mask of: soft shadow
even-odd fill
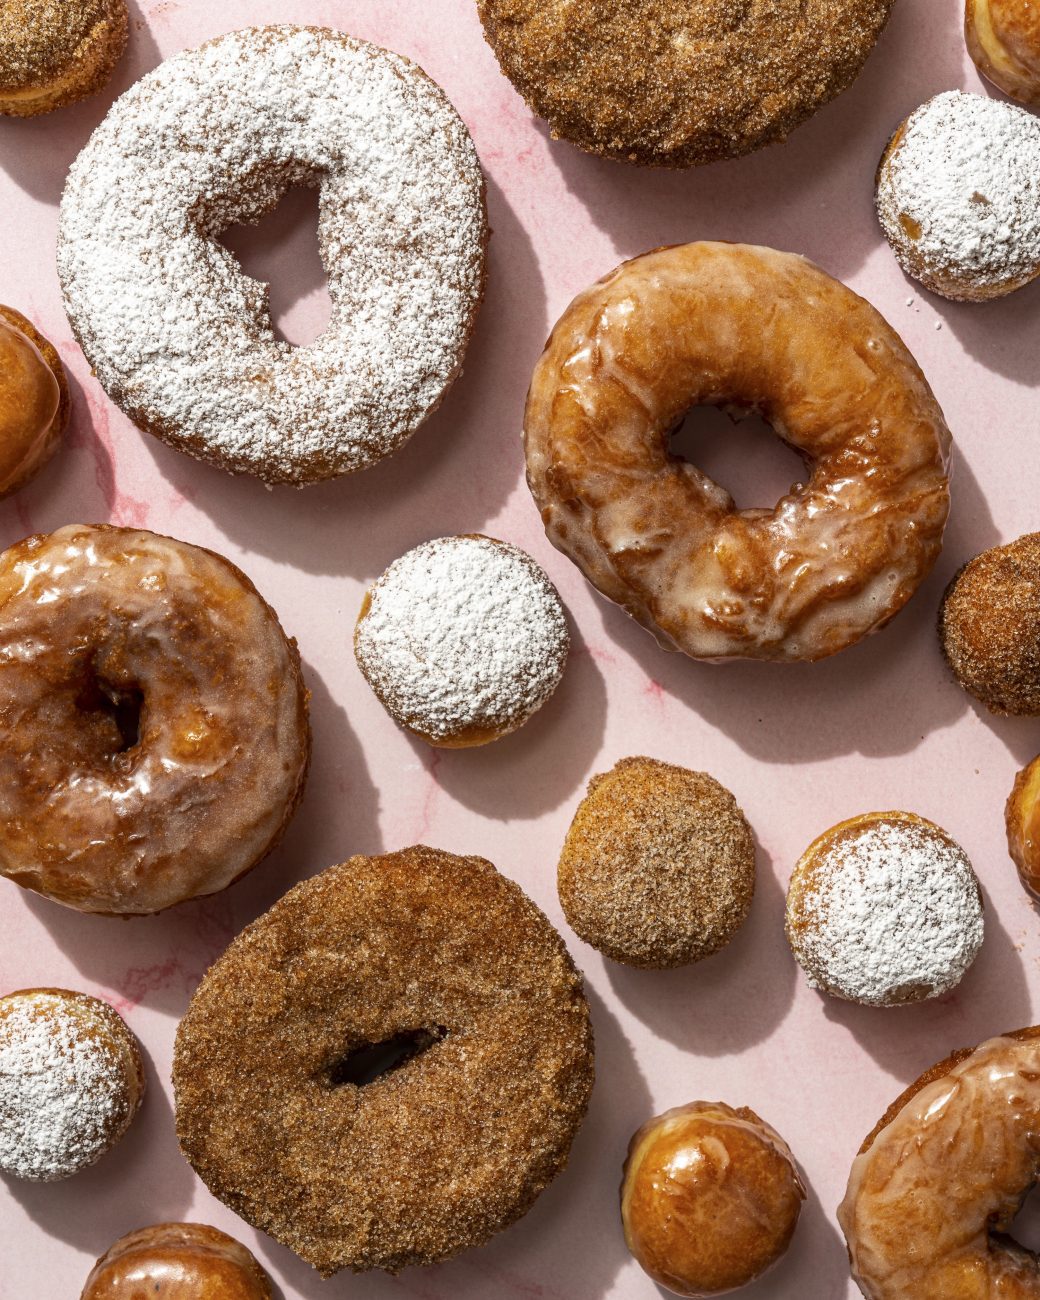
[[[613,990],[628,1010],[651,1028],[655,1035],[693,1054],[710,1057],[734,1055],[770,1037],[786,1017],[794,998],[796,975],[784,938],[785,895],[766,852],[756,843],[756,893],[749,918],[724,950],[689,967],[660,971],[635,969],[603,959]]]
[[[956,303],[929,293],[928,300],[970,354],[990,372],[1008,377],[1021,385],[1036,388],[1040,383],[1040,366],[1037,361],[1037,351],[1040,340],[1040,287],[1035,282],[1004,298],[984,303]],[[919,285],[908,280],[915,292],[927,292]]]
[[[847,1251],[842,1236],[824,1210],[812,1186],[806,1184],[807,1195],[790,1248],[776,1266],[740,1294],[750,1300],[805,1300],[810,1296],[815,1300],[837,1300],[851,1291]]]

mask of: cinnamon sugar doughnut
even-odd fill
[[[483,292],[487,232],[483,176],[467,129],[441,90],[411,61],[339,32],[316,27],[272,26],[236,31],[166,61],[121,96],[71,168],[61,205],[57,265],[70,322],[104,389],[137,425],[177,448],[233,472],[300,485],[365,468],[399,447],[436,407],[458,373]],[[218,237],[235,222],[255,223],[274,208],[291,184],[320,188],[319,245],[333,305],[330,325],[312,345],[295,348],[274,336],[265,286],[247,277]]]
[[[747,657],[785,661],[821,659],[884,626],[909,599],[938,557],[949,506],[947,467],[951,437],[928,383],[898,336],[870,304],[802,258],[763,247],[696,243],[653,251],[626,263],[577,297],[556,325],[534,372],[524,420],[528,481],[549,537],[603,594],[620,604],[665,645],[697,658]],[[668,451],[668,438],[690,408],[702,404],[761,414],[808,463],[807,477],[771,509],[738,510],[726,489]]]
[[[581,980],[558,934],[518,887],[483,860],[417,847],[373,858],[355,857],[295,887],[240,934],[204,978],[177,1032],[173,1071],[178,1136],[184,1153],[211,1191],[249,1222],[288,1246],[322,1273],[430,1264],[482,1243],[525,1213],[562,1166],[585,1110],[593,1080],[591,1029]],[[396,1068],[372,1068],[380,1055],[396,1058]]]
[[[273,1300],[269,1279],[250,1251],[238,1241],[213,1227],[196,1223],[163,1223],[132,1231],[114,1243],[92,1268],[79,1300],[140,1300],[153,1295],[165,1300]]]
[[[63,989],[39,988],[16,991],[0,998],[0,1172],[36,1182],[64,1179],[93,1164],[122,1137],[138,1110],[146,1084],[137,1041],[122,1019],[108,1004],[88,995]]]
[[[604,0],[578,6],[570,0],[477,0],[485,34],[503,70],[534,111],[547,121],[554,138],[561,137],[588,151],[630,162],[681,167],[738,156],[780,140],[853,82],[886,24],[893,0],[814,0],[810,5],[768,0]]]
[[[1019,102],[1032,106],[1040,104],[1040,9],[1034,0],[965,0],[965,36],[969,52],[979,71],[997,87]]]
[[[0,305],[0,497],[11,494],[23,486],[39,472],[57,450],[68,423],[71,405],[68,381],[57,351],[27,318],[13,308]]]
[[[0,114],[25,117],[46,113],[94,94],[107,83],[127,44],[129,23],[125,0],[0,0]]]
[[[1040,1291],[1036,1256],[1013,1240],[1009,1231],[1023,1201],[1040,1177],[1040,1164],[1036,1136],[1040,1128],[1040,1028],[1034,1027],[997,1037],[974,1048],[957,1051],[927,1071],[894,1102],[859,1150],[838,1215],[848,1246],[853,1276],[867,1300],[1035,1300]]]
[[[302,794],[309,752],[307,701],[297,650],[247,577],[213,552],[141,530],[72,524],[52,534],[32,536],[0,554],[0,874],[56,901],[83,911],[124,914],[155,912],[184,900],[223,889],[254,866],[277,843]]]
[[[529,555],[512,545],[479,534],[439,538],[416,547],[392,563],[366,594],[353,637],[358,666],[385,708],[400,725],[434,746],[458,748],[485,744],[519,728],[552,695],[562,677],[569,650],[569,635],[562,603],[548,576]]]
[[[891,137],[877,173],[876,204],[881,226],[903,271],[931,291],[955,301],[980,301],[1002,297],[1040,276],[1040,121],[1024,110],[980,95],[951,91],[936,96],[910,114]]]

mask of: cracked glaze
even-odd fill
[[[524,419],[528,480],[550,538],[602,593],[621,604],[665,645],[697,658],[818,659],[838,651],[884,625],[906,602],[938,557],[949,508],[949,431],[926,379],[898,336],[871,305],[801,257],[765,248],[698,242],[651,252],[623,265],[576,298],[557,324],[534,373]],[[812,468],[807,485],[797,485],[771,509],[737,510],[729,493],[692,465],[668,454],[668,433],[698,404],[760,413]]]

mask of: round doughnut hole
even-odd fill
[[[772,427],[757,414],[733,412],[714,406],[695,406],[669,436],[668,449],[671,456],[690,463],[729,492],[738,509],[772,509],[779,500],[808,479],[809,470],[803,457],[780,438]]]
[[[93,735],[102,758],[112,758],[128,752],[139,744],[141,729],[141,718],[144,702],[143,692],[136,686],[116,685],[97,675],[91,664],[75,698],[75,705],[82,718],[86,730]]]
[[[415,1060],[447,1036],[449,1030],[441,1025],[430,1028],[403,1031],[377,1043],[364,1044],[354,1049],[331,1066],[327,1072],[328,1083],[334,1088],[349,1084],[358,1087],[363,1087]]]

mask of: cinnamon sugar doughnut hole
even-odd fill
[[[69,388],[64,368],[56,349],[27,318],[13,308],[0,305],[0,498],[18,490],[37,474],[57,450],[68,423],[71,408]]]
[[[127,44],[129,21],[125,0],[0,0],[0,114],[22,117],[38,116],[95,94],[107,83]]]
[[[1040,9],[1034,0],[965,0],[965,37],[970,55],[981,74],[1013,99],[1030,106],[1040,104]]]
[[[79,1300],[200,1300],[273,1300],[269,1278],[249,1250],[235,1239],[211,1226],[195,1223],[163,1223],[135,1230],[116,1241],[95,1265],[87,1279]]]

